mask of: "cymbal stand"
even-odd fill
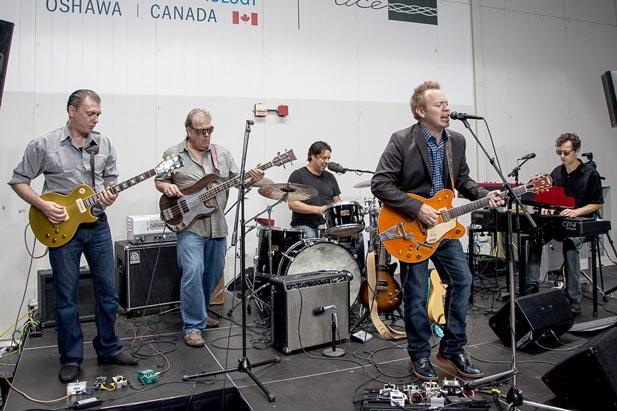
[[[257,377],[252,371],[252,368],[280,362],[280,358],[278,356],[268,360],[257,362],[252,365],[247,356],[247,342],[246,303],[245,282],[241,280],[242,316],[242,356],[238,361],[238,366],[235,368],[231,368],[215,371],[198,373],[193,375],[185,375],[182,380],[187,381],[193,379],[222,374],[227,374],[234,371],[243,372],[249,376],[265,394],[270,402],[275,402],[275,397]],[[240,165],[240,184],[238,190],[238,206],[236,209],[235,229],[234,234],[238,233],[238,220],[240,223],[240,271],[244,276],[245,268],[245,245],[246,223],[244,217],[245,208],[244,204],[245,184],[245,169],[249,138],[251,127],[254,123],[252,120],[246,120],[242,157]],[[231,240],[235,245],[236,235],[233,235]]]
[[[271,279],[273,274],[272,269],[273,264],[272,237],[271,213],[273,208],[282,202],[284,202],[287,196],[286,194],[284,197],[273,204],[268,206],[263,210],[248,220],[247,223],[254,221],[260,216],[266,212],[268,213],[268,224],[267,228],[268,242],[268,254],[269,274]],[[260,298],[258,294],[261,290],[270,284],[264,284],[257,288],[255,288],[257,272],[256,268],[252,274],[252,279],[244,278],[247,284],[249,296],[247,302],[254,301],[257,308],[260,312],[263,319],[264,316],[264,301]],[[235,302],[227,313],[231,315],[240,302]],[[257,226],[253,226],[246,231],[247,234]],[[247,310],[250,314],[251,310],[250,305],[247,305]]]

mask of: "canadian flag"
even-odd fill
[[[232,20],[233,24],[240,24],[240,22],[245,23],[249,22],[250,20],[251,25],[256,26],[258,25],[258,13],[251,13],[250,16],[246,13],[243,13],[241,16],[239,11],[233,11],[232,16]]]

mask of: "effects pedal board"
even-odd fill
[[[478,396],[466,396],[458,381],[444,379],[442,386],[435,382],[425,382],[420,386],[413,384],[398,386],[386,383],[382,389],[366,389],[362,401],[360,411],[410,410],[445,409],[451,410],[489,411],[489,402]]]

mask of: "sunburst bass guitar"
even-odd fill
[[[457,207],[451,207],[454,195],[451,190],[443,189],[429,199],[413,194],[407,195],[426,204],[441,212],[436,226],[429,227],[418,220],[409,218],[401,212],[384,204],[378,219],[379,236],[384,245],[393,257],[408,263],[415,263],[423,261],[430,257],[436,250],[442,240],[446,238],[461,238],[465,233],[465,228],[458,222],[457,218],[463,215],[488,206],[490,200],[486,197]],[[552,187],[552,178],[547,174],[541,174],[530,179],[526,184],[513,188],[514,193],[518,195],[528,192],[539,192]],[[507,190],[500,193],[500,197],[505,199],[508,194]]]
[[[94,216],[91,211],[93,206],[97,204],[101,192],[97,193],[88,185],[83,184],[76,187],[70,194],[66,195],[51,192],[42,194],[41,198],[47,201],[52,201],[64,207],[68,218],[59,224],[52,224],[46,216],[37,208],[31,207],[29,213],[29,222],[36,238],[47,247],[54,248],[64,245],[70,241],[76,232],[79,224],[96,221],[98,217]],[[117,194],[126,189],[157,175],[165,174],[183,166],[183,161],[178,155],[159,163],[156,167],[116,185],[105,189],[113,194]]]
[[[240,176],[231,179],[217,186],[211,186],[219,178],[214,174],[209,174],[190,187],[181,190],[183,197],[169,197],[163,194],[159,201],[159,206],[162,219],[173,232],[181,232],[187,229],[198,220],[206,217],[216,211],[217,207],[213,205],[209,205],[208,201],[212,200],[217,194],[240,184]],[[280,166],[296,159],[292,149],[276,156],[269,162],[261,165],[257,169],[265,170],[273,166]]]

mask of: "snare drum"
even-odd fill
[[[350,306],[353,304],[359,293],[361,282],[361,273],[357,262],[349,251],[342,246],[324,239],[315,239],[307,240],[305,239],[293,245],[284,255],[279,268],[278,275],[285,275],[299,274],[325,270],[345,270],[350,272],[354,276],[350,282]]]
[[[364,229],[363,212],[362,206],[356,202],[337,202],[325,208],[323,213],[326,221],[326,228],[325,232],[327,236],[334,237],[349,236],[360,232]]]
[[[258,227],[257,235],[258,239],[257,249],[254,260],[256,273],[269,274],[276,274],[284,252],[303,238],[304,234],[303,230],[295,229],[290,229],[274,227]],[[270,270],[270,254],[272,257],[272,270]]]

